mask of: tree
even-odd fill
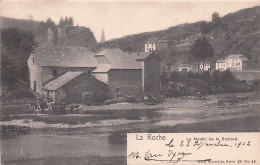
[[[46,22],[47,29],[48,28],[52,28],[53,30],[55,26],[56,26],[54,22],[54,20],[53,22],[51,18],[48,18]]]
[[[211,28],[210,23],[209,25],[206,21],[202,21],[200,24],[200,30],[202,34],[208,34],[211,30]]]
[[[219,13],[215,12],[212,14],[212,20],[214,27],[218,27],[220,24],[221,26],[221,22],[220,18]]]
[[[65,25],[68,25],[68,17],[66,15],[64,22]]]
[[[64,27],[65,25],[65,23],[62,17],[61,16],[58,26],[60,27]]]
[[[236,78],[233,73],[229,70],[226,70],[222,72],[222,76],[220,77],[222,77],[222,81],[225,82],[233,82],[237,79]]]
[[[5,85],[11,87],[14,82],[18,79],[20,79],[26,82],[30,82],[29,81],[27,62],[29,55],[32,53],[34,46],[37,46],[35,41],[34,38],[34,33],[31,31],[25,31],[15,28],[9,28],[5,29],[1,29],[1,47],[2,48],[1,55],[1,82]]]
[[[218,70],[214,70],[212,73],[211,78],[212,82],[221,82],[222,80],[222,75],[220,71]]]
[[[72,17],[69,17],[68,21],[68,25],[71,26],[75,25],[74,24],[74,21]]]
[[[202,60],[203,64],[203,71],[204,69],[204,64],[207,59],[212,57],[214,55],[212,47],[208,41],[206,37],[201,37],[203,38],[198,38],[196,42],[193,45],[190,51],[191,51],[191,53],[198,61],[198,71],[199,73],[200,60]]]

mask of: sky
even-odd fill
[[[260,6],[260,0],[213,0],[195,0],[188,0],[184,1],[178,0],[166,0],[162,1],[156,0],[123,0],[119,1],[113,0],[52,0],[2,0],[0,3],[0,15],[5,17],[23,19],[29,19],[29,15],[33,17],[33,20],[40,21],[45,21],[50,17],[54,22],[58,23],[60,18],[66,16],[74,18],[74,24],[76,25],[89,27],[96,37],[97,41],[100,41],[102,28],[104,31],[106,40],[121,37],[132,34],[166,29],[179,24],[190,23],[205,20],[210,22],[212,13],[217,12],[222,16],[242,9],[256,6]]]

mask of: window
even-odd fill
[[[59,75],[58,74],[57,69],[53,69],[52,71],[52,75],[55,76]]]

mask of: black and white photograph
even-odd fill
[[[0,5],[0,48],[1,60],[0,152],[1,164],[6,165],[101,165],[180,164],[260,164],[260,158],[252,155],[260,155],[260,0],[204,0],[183,0],[116,0],[1,0]],[[165,152],[156,147],[159,143],[163,145]],[[223,151],[223,155],[219,157],[212,153]],[[128,140],[135,139],[138,143]],[[186,147],[196,147],[191,149]]]

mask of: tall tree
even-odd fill
[[[191,53],[198,61],[198,71],[199,73],[200,65],[200,61],[204,62],[203,63],[203,72],[204,70],[204,64],[207,59],[212,57],[214,55],[212,47],[208,41],[206,37],[201,37],[203,38],[198,38],[197,40],[192,47],[190,51],[191,51]]]
[[[71,17],[69,17],[68,21],[68,25],[71,26],[75,25],[74,24],[74,19]]]
[[[221,23],[221,22],[220,18],[219,13],[215,12],[212,14],[212,20],[214,27],[218,27]]]
[[[17,80],[15,79],[20,79],[26,82],[29,82],[28,75],[27,61],[29,57],[33,50],[33,47],[37,45],[34,39],[34,35],[33,32],[29,31],[23,31],[16,28],[8,28],[6,29],[2,29],[1,32],[1,46],[2,50],[1,53],[1,83],[2,83],[7,86],[11,87],[13,83]]]
[[[66,15],[64,22],[65,25],[68,25],[68,17]]]
[[[55,29],[53,28],[56,26],[54,22],[54,20],[53,22],[51,18],[48,18],[46,22],[46,26],[49,28]]]
[[[60,27],[64,27],[65,25],[65,23],[62,17],[61,16],[58,26]]]

